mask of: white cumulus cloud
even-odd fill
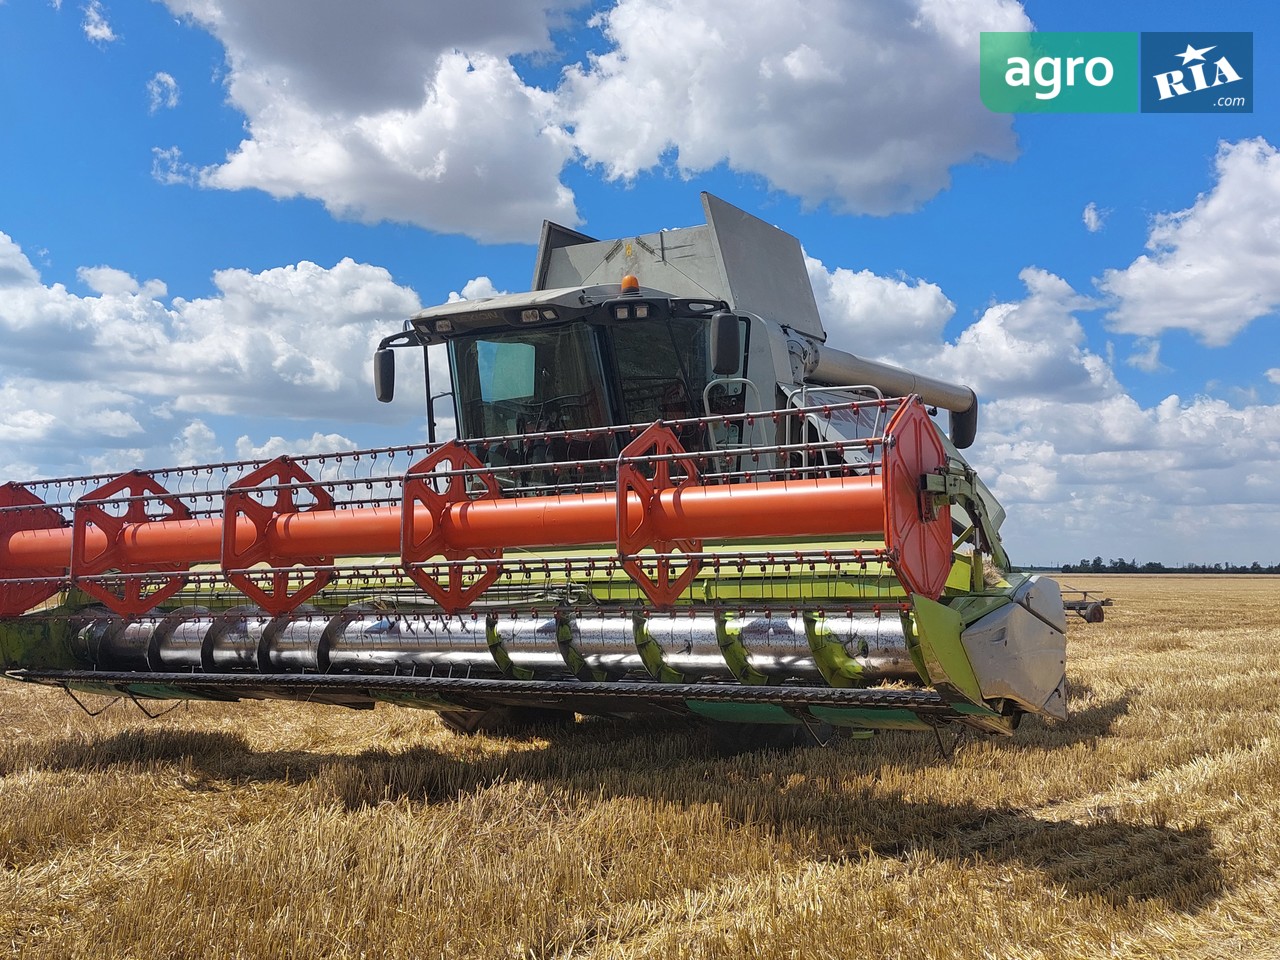
[[[1057,562],[1063,549],[1080,556],[1135,557],[1175,563],[1202,562],[1214,555],[1271,562],[1280,525],[1280,405],[1233,406],[1224,401],[1202,397],[1186,400],[1174,395],[1149,408],[1125,394],[1094,403],[998,400],[985,406],[983,442],[973,458],[1014,519],[1005,529],[1021,559]]]
[[[1115,298],[1116,306],[1106,317],[1111,330],[1153,338],[1170,329],[1186,329],[1208,346],[1224,346],[1255,320],[1274,313],[1280,305],[1280,272],[1275,268],[1280,259],[1280,152],[1262,137],[1232,143],[1220,143],[1215,160],[1216,184],[1189,208],[1155,216],[1147,240],[1148,253],[1139,256],[1127,268],[1107,270],[1099,282],[1100,289]]]
[[[934,367],[951,379],[968,382],[983,395],[1003,397],[1025,397],[1097,400],[1113,395],[1121,389],[1106,359],[1088,349],[1085,333],[1074,312],[1096,308],[1094,302],[1076,293],[1064,280],[1043,269],[1028,266],[1019,275],[1028,289],[1028,296],[1019,302],[994,304],[952,344],[944,346]]]
[[[935,353],[944,328],[955,312],[955,307],[937,285],[908,277],[884,277],[865,269],[857,272],[841,267],[829,270],[817,259],[806,256],[806,264],[820,313],[833,344],[857,344],[857,353],[870,359],[883,358],[906,364]]]
[[[167,72],[159,71],[147,83],[150,113],[155,113],[162,108],[171,109],[177,106],[180,100],[180,92],[178,84],[174,77]]]
[[[170,447],[173,463],[182,465],[202,463],[221,462],[226,459],[224,448],[218,441],[215,431],[202,420],[197,418],[188,422],[174,439]]]
[[[169,148],[152,147],[152,178],[158,182],[167,185],[194,185],[199,181],[200,171],[195,165],[185,162],[182,158],[182,153],[180,147],[174,146]]]
[[[1145,372],[1153,373],[1167,369],[1159,359],[1160,341],[1156,339],[1140,338],[1133,353],[1124,361],[1129,365]]]
[[[248,0],[166,0],[171,10],[194,21],[218,38],[227,50],[229,100],[246,115],[247,136],[222,163],[203,169],[199,182],[211,188],[263,190],[277,197],[305,196],[321,201],[334,215],[366,221],[395,220],[492,241],[529,240],[545,217],[571,224],[579,221],[571,190],[560,183],[560,171],[573,154],[568,135],[555,120],[554,95],[523,82],[509,60],[512,55],[548,53],[551,26],[573,1],[531,4],[516,0],[493,0],[472,4],[407,4],[391,2],[322,5]]]
[[[979,319],[961,331],[953,341],[943,340],[944,328],[954,313],[954,306],[937,285],[918,279],[880,277],[866,270],[857,273],[841,268],[828,271],[819,261],[809,259],[809,273],[830,343],[871,359],[881,359],[948,380],[972,386],[980,396],[1097,399],[1116,395],[1121,389],[1107,360],[1087,348],[1085,332],[1074,313],[1098,308],[1096,302],[1075,292],[1064,280],[1043,269],[1028,267],[1019,274],[1029,292],[1022,300],[991,304]]]
[[[339,433],[327,433],[315,432],[310,437],[289,439],[276,435],[270,437],[262,443],[256,443],[247,435],[240,436],[236,442],[236,455],[238,459],[248,460],[271,459],[286,455],[297,457],[352,449],[358,445],[354,441]]]
[[[468,300],[474,300],[490,298],[502,295],[508,292],[497,290],[489,277],[485,276],[479,276],[467,282],[463,287],[461,292],[451,291],[447,302],[453,303]]]
[[[144,456],[152,466],[178,459],[201,459],[231,445],[220,440],[211,418],[234,417],[242,435],[235,449],[266,445],[244,433],[245,424],[294,419],[402,426],[420,413],[411,400],[388,408],[372,397],[370,356],[377,337],[399,329],[402,319],[421,308],[416,293],[395,283],[385,269],[344,259],[328,269],[309,262],[257,272],[231,268],[214,274],[215,296],[164,303],[165,284],[155,279],[142,282],[111,266],[82,267],[77,276],[93,293],[80,297],[60,284],[46,285],[16,242],[0,233],[0,337],[6,346],[0,357],[0,465],[67,464],[65,472],[82,473],[92,462],[113,463]]]
[[[560,97],[577,146],[588,163],[601,165],[609,178],[629,179],[664,162],[669,154],[678,170],[692,174],[725,163],[734,170],[762,175],[771,185],[814,204],[829,202],[839,210],[880,214],[913,209],[949,185],[951,167],[981,157],[1012,159],[1016,151],[1009,118],[987,112],[977,95],[979,35],[982,30],[1026,30],[1031,26],[1020,5],[1006,0],[884,0],[874,3],[845,3],[838,0],[623,0],[594,18],[613,48],[567,70]]]
[[[162,281],[150,280],[141,285],[131,274],[105,265],[93,267],[82,267],[77,270],[77,278],[96,293],[105,296],[131,296],[140,295],[147,300],[159,299],[167,294],[167,287]]]
[[[92,0],[83,7],[84,18],[82,22],[82,29],[87,39],[99,45],[104,45],[118,39],[118,35],[114,31],[107,19],[105,9],[99,0]]]
[[[1087,230],[1091,233],[1099,232],[1103,228],[1106,219],[1110,212],[1109,210],[1104,210],[1097,207],[1096,203],[1091,201],[1085,207],[1082,214],[1082,221]]]
[[[575,225],[580,219],[565,167],[578,162],[625,180],[669,162],[687,174],[726,164],[815,205],[880,214],[916,208],[949,185],[951,167],[987,158],[1012,159],[1017,151],[1010,118],[988,112],[977,97],[979,36],[982,30],[1029,30],[1031,22],[1015,0],[872,0],[854,5],[831,0],[616,0],[589,21],[602,32],[581,63],[564,63],[560,82],[546,89],[522,79],[517,62],[557,63],[551,31],[586,4],[584,0],[494,0],[465,4],[304,4],[297,0],[163,0],[172,11],[213,34],[226,49],[228,101],[245,114],[246,137],[221,161],[193,171],[175,149],[157,152],[152,174],[164,183],[194,182],[210,188],[263,190],[277,197],[309,196],[338,216],[367,221],[400,221],[489,241],[529,240],[544,218]]]

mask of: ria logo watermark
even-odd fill
[[[1141,58],[1143,69],[1141,108],[1143,112],[1253,112],[1253,46],[1251,33],[1142,33],[1141,38]]]
[[[1252,33],[1147,33],[983,32],[981,36],[981,94],[984,104],[993,112],[1137,112],[1253,112],[1253,60]]]

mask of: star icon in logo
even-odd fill
[[[1205,54],[1209,51],[1216,48],[1213,46],[1197,49],[1188,43],[1185,51],[1174,55],[1182,58],[1182,65],[1186,66],[1192,61],[1205,59]]]

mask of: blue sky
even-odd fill
[[[698,191],[706,189],[794,233],[804,243],[824,320],[836,346],[972,383],[985,404],[974,460],[1009,510],[1005,539],[1015,561],[1052,564],[1096,555],[1181,562],[1280,560],[1280,178],[1276,12],[1268,5],[1046,3],[1003,0],[866,0],[856,3],[728,0],[438,4],[191,0],[143,3],[0,1],[0,235],[0,481],[422,439],[422,411],[406,398],[387,408],[372,401],[368,360],[374,341],[420,305],[528,286],[538,227],[544,216],[605,238],[700,222]],[[977,97],[980,30],[1250,32],[1254,33],[1253,113],[991,115]]]

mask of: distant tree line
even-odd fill
[[[1061,568],[1062,573],[1131,573],[1154,574],[1170,573],[1215,574],[1280,574],[1280,563],[1265,565],[1255,561],[1248,565],[1238,565],[1229,563],[1201,564],[1189,564],[1173,567],[1154,561],[1138,564],[1137,560],[1113,559],[1106,561],[1099,555],[1091,560],[1083,559],[1077,564],[1064,564]]]

